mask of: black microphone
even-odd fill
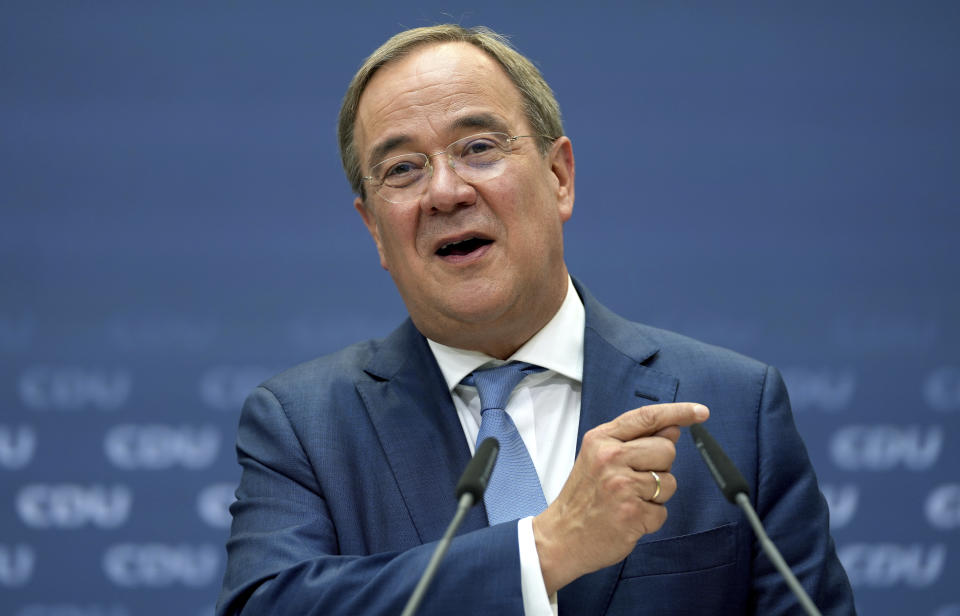
[[[494,438],[487,438],[479,446],[464,471],[456,487],[456,496],[459,501],[465,493],[473,494],[474,503],[481,500],[486,489],[499,451],[499,442]]]
[[[481,500],[486,489],[499,451],[499,442],[494,438],[487,438],[478,447],[473,457],[465,469],[456,487],[456,495],[458,499],[458,509],[444,535],[436,547],[426,568],[400,616],[413,616],[418,608],[433,577],[452,540],[454,534],[468,511],[473,505]]]
[[[701,424],[694,424],[689,428],[695,444],[708,467],[714,479],[729,502],[736,504],[736,495],[740,493],[749,494],[749,487],[746,480],[712,436]]]
[[[749,488],[745,479],[717,442],[701,424],[695,424],[690,427],[690,433],[697,448],[724,496],[732,503],[739,505],[746,515],[764,551],[784,578],[790,588],[797,597],[801,605],[809,616],[823,616],[800,584],[767,534],[749,499]]]

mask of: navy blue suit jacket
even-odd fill
[[[365,342],[289,370],[258,387],[244,404],[236,448],[243,471],[228,546],[228,566],[216,614],[352,615],[400,613],[455,509],[454,487],[470,455],[450,394],[426,341],[409,320],[384,340]],[[697,401],[711,407],[708,425],[749,482],[753,503],[788,563],[824,614],[854,614],[852,594],[828,531],[828,511],[803,445],[794,426],[785,389],[777,370],[736,354],[671,333],[626,321],[607,310],[578,285],[586,310],[584,378],[578,444],[587,430],[632,408],[658,402]],[[579,578],[559,592],[560,614],[692,614],[776,614],[801,613],[783,581],[760,550],[744,516],[722,497],[686,433],[680,439],[673,469],[680,488],[668,504],[669,518],[660,530],[642,538],[624,562]],[[522,614],[516,522],[488,527],[482,504],[469,513],[422,605],[420,614]]]

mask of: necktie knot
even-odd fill
[[[481,413],[491,409],[505,409],[508,400],[513,390],[519,382],[528,375],[545,370],[544,368],[523,362],[512,362],[494,368],[477,370],[463,379],[463,383],[477,388],[481,403]]]

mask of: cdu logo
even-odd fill
[[[792,407],[797,411],[816,409],[832,413],[842,411],[849,408],[856,390],[857,378],[853,371],[848,369],[842,370],[823,368],[817,369],[796,367],[783,370],[784,380],[788,386]]]
[[[929,494],[925,504],[925,511],[928,522],[934,527],[943,530],[950,530],[960,528],[960,484],[946,484],[938,487]]]
[[[22,373],[19,380],[19,392],[22,403],[27,407],[36,410],[77,411],[92,409],[103,411],[112,411],[118,409],[128,400],[132,387],[132,378],[128,371],[122,370],[111,371],[70,366],[33,366]]]
[[[201,377],[199,390],[201,398],[206,405],[216,410],[231,411],[239,411],[248,394],[260,383],[277,371],[260,366],[230,366],[222,365],[210,368]]]
[[[220,548],[208,544],[198,545],[168,545],[156,543],[140,544],[123,543],[111,546],[105,551],[102,564],[107,578],[117,586],[128,588],[138,587],[157,588],[167,587],[179,584],[191,587],[200,587],[208,585],[218,577],[220,565]]]
[[[4,425],[0,425],[0,468],[14,470],[22,468],[29,464],[33,458],[36,447],[36,436],[34,430],[25,426],[21,426],[15,429]]]
[[[231,482],[222,482],[209,485],[198,494],[197,503],[197,510],[200,518],[209,525],[215,528],[229,528],[232,518],[229,509],[230,505],[235,501],[236,484]]]
[[[923,385],[923,395],[928,405],[935,410],[945,412],[960,411],[960,367],[954,366],[943,366],[932,372],[926,379]]]
[[[824,484],[821,488],[824,497],[827,502],[830,513],[830,527],[835,530],[844,527],[852,520],[858,508],[859,494],[859,489],[855,484],[839,485]]]
[[[946,558],[946,547],[941,544],[926,547],[919,544],[903,545],[884,543],[880,544],[851,544],[838,549],[838,555],[846,570],[852,585],[879,588],[886,588],[902,585],[918,588],[929,587],[940,578]]]
[[[834,434],[830,443],[830,451],[833,461],[837,466],[846,470],[863,470],[874,471],[889,470],[899,466],[911,470],[918,471],[928,469],[937,461],[942,449],[944,437],[943,429],[938,426],[931,427],[882,425],[868,426],[854,426],[846,426]]]
[[[132,504],[132,493],[126,486],[120,485],[109,487],[101,485],[84,486],[77,484],[31,484],[21,489],[16,498],[16,508],[21,521],[29,527],[41,529],[53,528],[60,529],[74,529],[90,526],[106,529],[115,528],[125,523],[129,516]]]
[[[32,549],[26,545],[9,546],[4,544],[0,544],[0,586],[9,587],[18,587],[23,586],[30,582],[33,573],[35,561],[35,555]]]
[[[180,466],[190,469],[199,469],[211,466],[220,450],[220,433],[215,427],[207,426],[196,428],[187,426],[149,425],[140,426],[126,424],[113,427],[106,434],[104,441],[104,451],[111,463],[118,468],[130,470],[157,470]]]

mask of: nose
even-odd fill
[[[472,204],[476,198],[476,192],[475,188],[458,175],[447,152],[441,151],[429,155],[431,172],[426,189],[421,198],[421,208],[427,211],[436,211],[449,212],[455,210],[458,206]]]

